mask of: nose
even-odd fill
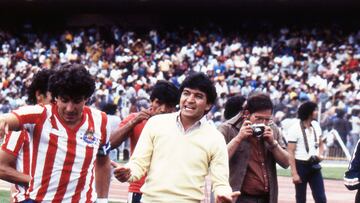
[[[72,102],[68,102],[66,106],[66,111],[68,112],[70,112],[74,111],[75,107],[74,103]]]
[[[195,97],[194,94],[190,94],[186,99],[187,102],[194,102],[195,101]]]
[[[162,104],[162,106],[161,104],[159,108],[160,112],[161,113],[166,113],[167,111],[167,106],[164,104]]]

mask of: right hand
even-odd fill
[[[111,161],[111,164],[114,168],[114,172],[113,172],[115,177],[121,182],[127,182],[131,176],[131,169],[128,167],[122,166],[119,164],[113,161]]]
[[[144,109],[137,113],[136,118],[135,116],[134,121],[136,124],[144,120],[145,120],[149,119],[152,115],[151,108],[147,109]]]
[[[297,174],[296,174],[292,176],[293,178],[293,182],[294,184],[298,184],[302,183],[300,176]]]
[[[238,134],[236,137],[238,137],[236,138],[240,140],[244,140],[246,139],[253,134],[253,131],[251,127],[251,122],[249,120],[245,120],[242,125]]]

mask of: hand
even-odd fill
[[[217,203],[230,203],[235,202],[239,195],[241,194],[240,191],[237,191],[233,192],[231,194],[223,195],[217,195],[216,200]]]
[[[293,175],[293,183],[296,184],[302,183],[300,176],[298,174],[294,174],[296,175]]]
[[[253,134],[253,131],[251,127],[251,122],[249,120],[245,120],[242,125],[238,134],[236,137],[236,138],[240,140],[244,140],[246,139]]]
[[[131,176],[131,169],[128,167],[122,166],[119,164],[113,161],[111,161],[111,164],[114,168],[114,172],[113,172],[115,177],[121,182],[125,182],[128,181]]]
[[[274,144],[274,140],[275,140],[273,135],[273,131],[269,126],[265,126],[265,130],[263,136],[264,140],[270,144],[270,145]]]
[[[137,113],[136,117],[135,117],[133,122],[136,124],[144,120],[145,120],[149,119],[152,115],[151,108],[147,109],[145,109],[140,111],[140,112]]]

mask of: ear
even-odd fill
[[[244,110],[243,113],[244,117],[248,119],[249,119],[250,115],[250,112],[248,110]]]
[[[35,93],[36,101],[38,103],[42,103],[44,99],[44,95],[39,92],[41,91],[37,90]]]
[[[205,112],[209,111],[211,109],[212,105],[213,104],[209,104],[207,103],[205,108]]]

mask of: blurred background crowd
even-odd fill
[[[241,95],[246,98],[254,90],[268,93],[275,105],[274,121],[285,130],[290,120],[296,116],[297,108],[301,102],[310,100],[318,103],[321,111],[319,118],[322,127],[326,132],[335,129],[351,153],[360,134],[360,76],[359,72],[360,46],[360,30],[349,30],[335,24],[324,27],[290,26],[275,26],[270,23],[264,23],[253,25],[245,24],[241,27],[230,29],[211,23],[200,26],[175,26],[170,29],[153,28],[147,29],[134,29],[118,26],[95,26],[67,27],[63,29],[40,31],[30,24],[24,24],[22,31],[0,29],[0,113],[6,113],[26,103],[26,87],[30,84],[32,77],[38,70],[55,68],[61,63],[77,62],[85,65],[96,80],[96,92],[89,104],[123,118],[129,114],[149,106],[149,92],[158,79],[168,80],[178,86],[190,71],[200,71],[209,75],[214,82],[218,95],[218,100],[208,116],[216,124],[224,121],[224,105],[230,97]],[[326,140],[329,147],[334,145],[333,136]]]

